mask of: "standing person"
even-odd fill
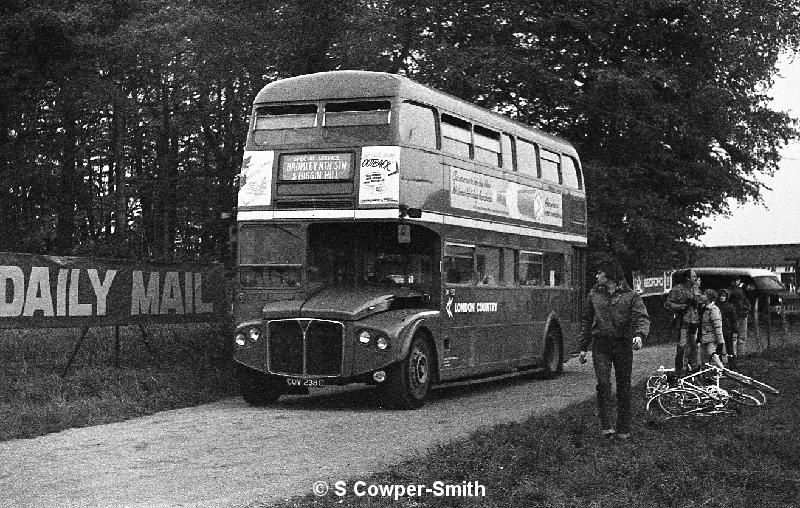
[[[596,276],[598,281],[589,293],[581,323],[580,337],[581,351],[579,357],[581,363],[586,363],[588,351],[591,345],[592,360],[597,380],[597,402],[602,436],[628,439],[631,428],[631,378],[633,351],[641,348],[643,338],[648,335],[650,322],[649,316],[641,297],[625,283],[621,269],[617,263],[607,261],[599,264]],[[617,409],[616,431],[612,425],[611,411],[613,403],[611,384],[611,372],[613,366],[615,376]]]
[[[734,343],[734,349],[733,354],[738,357],[745,354],[748,329],[748,319],[751,308],[751,305],[743,290],[741,278],[737,276],[732,283],[729,289],[729,300],[733,305],[736,312],[736,319],[737,339]]]
[[[736,312],[734,306],[728,299],[728,292],[725,288],[719,291],[719,298],[717,304],[721,314],[722,322],[722,331],[725,344],[725,351],[727,358],[727,363],[730,368],[736,370],[735,341],[737,337],[736,320]]]
[[[673,322],[678,328],[677,342],[675,360],[675,371],[678,375],[688,370],[690,364],[696,366],[698,354],[696,340],[699,317],[698,307],[699,299],[699,278],[693,269],[685,273],[682,281],[671,289],[664,304],[666,310],[674,314]]]
[[[723,322],[721,311],[716,304],[718,297],[717,291],[710,289],[706,289],[702,294],[700,298],[700,303],[704,307],[700,329],[700,354],[701,352],[700,365],[710,363],[722,367],[723,365],[720,358],[724,349]]]

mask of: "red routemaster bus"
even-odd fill
[[[579,156],[569,142],[396,75],[361,71],[334,71],[279,80],[264,87],[255,98],[241,174],[237,208],[238,286],[235,308],[235,358],[243,398],[254,406],[275,402],[282,394],[302,392],[308,387],[354,383],[374,384],[387,405],[410,408],[422,406],[432,385],[539,369],[552,376],[561,373],[566,352],[574,351],[582,302],[585,295],[586,202]]]

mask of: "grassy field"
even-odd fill
[[[96,328],[90,329],[70,368],[62,378],[64,370],[80,336],[80,330],[3,330],[0,339],[0,441],[19,438],[30,438],[70,428],[113,422],[159,411],[195,405],[220,399],[238,393],[226,347],[227,337],[222,337],[218,329],[205,323],[187,326],[149,326],[147,344],[136,327],[121,328],[120,367],[115,367],[116,352],[113,328]]]
[[[286,501],[281,507],[403,506],[482,507],[781,507],[800,506],[800,346],[784,344],[761,354],[746,357],[738,370],[777,387],[782,394],[770,397],[767,406],[743,409],[739,415],[664,420],[658,413],[646,413],[643,384],[634,389],[634,431],[628,442],[608,441],[598,436],[593,399],[549,416],[478,431],[469,439],[438,448],[427,456],[397,466],[368,478],[358,478],[347,480],[346,495],[338,497],[332,484],[326,497],[305,496]],[[474,481],[485,487],[486,497],[435,497],[430,494],[419,497],[359,497],[351,493],[355,480],[378,485],[433,484],[438,481],[452,486]]]

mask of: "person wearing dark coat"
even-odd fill
[[[589,293],[581,322],[579,362],[585,363],[591,346],[591,356],[597,380],[597,403],[602,435],[625,440],[631,435],[631,375],[634,350],[641,348],[643,339],[649,334],[650,319],[641,297],[627,285],[618,264],[605,261],[597,270],[597,283]],[[613,405],[611,382],[612,366],[615,374],[617,407],[616,430],[613,426],[611,410]]]

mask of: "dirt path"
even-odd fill
[[[481,426],[527,419],[530,415],[556,410],[593,395],[595,381],[590,366],[572,360],[565,365],[565,375],[555,380],[514,380],[436,391],[430,404],[417,411],[390,411],[375,409],[369,392],[362,389],[332,389],[324,395],[290,398],[280,408],[260,409],[248,407],[239,397],[197,407],[165,412],[124,422],[71,430],[38,438],[0,443],[0,498],[5,506],[65,507],[114,506],[197,506],[201,507],[242,506],[254,501],[268,502],[310,492],[313,482],[356,479],[427,451],[435,444],[465,437]],[[669,365],[672,347],[659,346],[637,352],[634,363],[634,383],[660,364]]]

